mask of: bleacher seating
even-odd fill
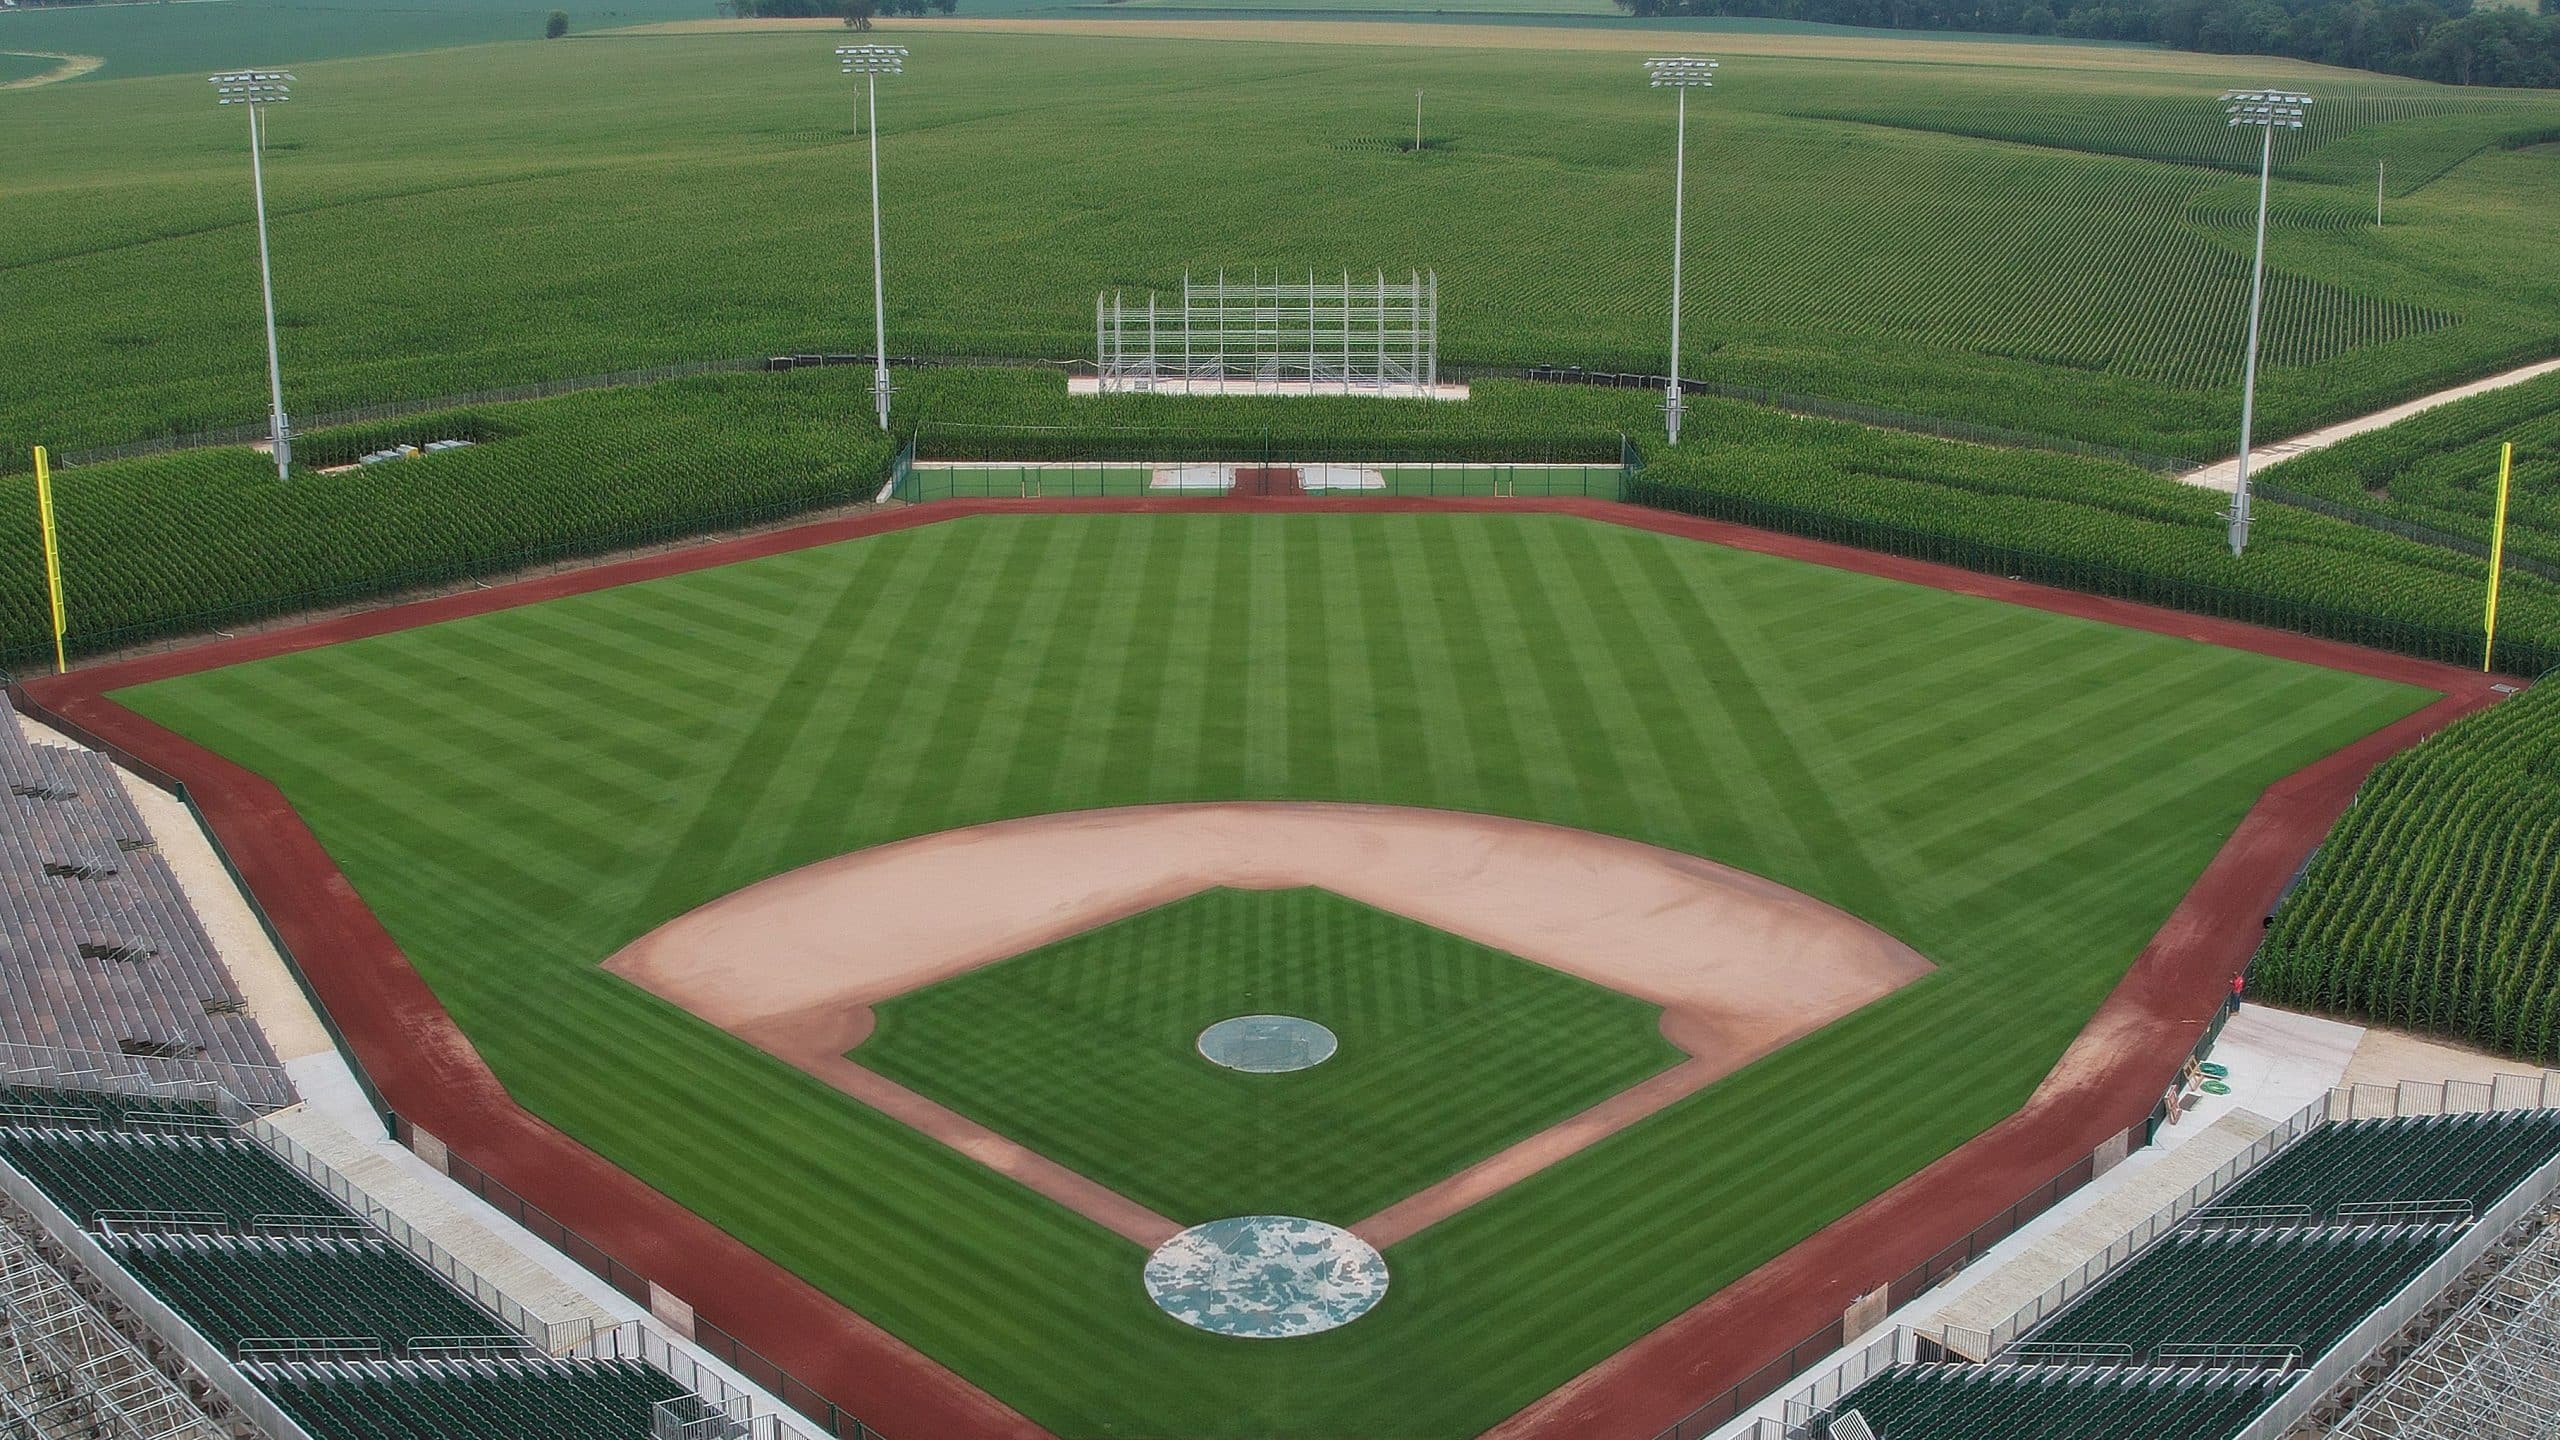
[[[1856,1409],[1880,1440],[2219,1440],[2241,1428],[2282,1390],[2282,1379],[2267,1371],[2160,1371],[2135,1368],[1922,1364],[1895,1367],[1859,1388],[1842,1409]]]
[[[2339,1206],[2462,1200],[2482,1209],[2560,1151],[2560,1111],[2533,1110],[2486,1114],[2434,1115],[2340,1122],[2322,1126],[2283,1150],[2217,1197],[2208,1211],[2250,1207],[2303,1206],[2316,1216],[2332,1215]]]
[[[141,1235],[108,1237],[106,1246],[121,1264],[225,1350],[263,1337],[314,1337],[375,1342],[387,1354],[406,1354],[414,1340],[472,1337],[511,1338],[516,1333],[365,1226],[338,1236]]]
[[[2031,1334],[2034,1343],[2059,1347],[2124,1346],[2134,1359],[2148,1359],[2164,1347],[2290,1346],[2306,1357],[2319,1355],[2450,1246],[2461,1227],[2453,1224],[2305,1228],[2281,1230],[2183,1230],[2164,1237]]]
[[[28,1125],[61,1128],[117,1129],[162,1124],[180,1125],[190,1121],[212,1122],[221,1119],[213,1101],[151,1096],[133,1096],[41,1086],[0,1085],[0,1125]]]
[[[37,1182],[79,1225],[97,1229],[100,1215],[141,1212],[218,1216],[232,1228],[246,1231],[263,1217],[322,1216],[349,1218],[341,1207],[262,1146],[233,1128],[186,1133],[15,1127],[0,1121],[0,1157]]]
[[[238,1107],[168,1094],[123,1094],[169,1080],[211,1081],[257,1111],[292,1103],[293,1091],[113,767],[99,754],[32,742],[0,702],[0,1042],[8,1076],[45,1082],[0,1084],[0,1160],[27,1178],[169,1310],[224,1351],[317,1440],[648,1440],[655,1406],[690,1393],[666,1373],[631,1359],[554,1358],[230,1120]]]
[[[32,1180],[147,1289],[228,1354],[316,1440],[648,1440],[655,1405],[690,1393],[667,1374],[631,1359],[553,1358],[313,1183],[268,1147],[204,1103],[43,1087],[0,1087],[0,1158]]]
[[[173,1059],[210,1064],[228,1089],[250,1105],[267,1110],[292,1102],[293,1092],[173,874],[107,759],[91,752],[30,743],[7,704],[0,702],[0,1042],[49,1050]]]
[[[1985,1363],[1905,1363],[1886,1367],[1829,1405],[1809,1434],[1854,1410],[1880,1440],[2228,1440],[2351,1331],[2416,1280],[2534,1172],[2560,1154],[2560,1110],[2339,1121],[2309,1130]]]
[[[647,1440],[653,1406],[687,1392],[663,1373],[634,1361],[561,1361],[542,1359],[468,1359],[315,1365],[296,1362],[250,1365],[251,1374],[318,1440]]]

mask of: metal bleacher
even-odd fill
[[[1906,1332],[1887,1338],[1790,1406],[1781,1431],[1790,1440],[1831,1440],[1864,1433],[1885,1440],[2259,1440],[2283,1434],[2502,1238],[2547,1210],[2560,1177],[2560,1111],[2537,1109],[2328,1121],[2316,1106],[2293,1138],[2055,1308],[2028,1311],[2016,1336],[1978,1363]],[[2508,1338],[2463,1353],[2474,1392],[2489,1393],[2480,1354],[2560,1356],[2560,1343],[2537,1347]],[[2509,1309],[2560,1319],[2560,1288],[2523,1294]],[[2547,1414],[2517,1436],[2560,1434],[2560,1415]],[[2560,1396],[2560,1360],[2553,1360],[2549,1389]],[[2409,1434],[2496,1433],[2453,1429]]]
[[[314,1435],[341,1440],[611,1440],[615,1436],[647,1437],[653,1410],[688,1393],[664,1373],[633,1360],[574,1361],[543,1358],[462,1358],[316,1365],[298,1362],[253,1362],[244,1367]]]
[[[272,1109],[293,1102],[292,1090],[145,824],[104,756],[30,741],[12,711],[0,702],[0,943],[0,1044],[33,1049],[184,1062],[210,1067],[225,1088],[255,1109]]]
[[[0,1085],[0,1188],[15,1211],[57,1239],[134,1314],[208,1376],[250,1428],[281,1440],[633,1440],[664,1434],[711,1440],[777,1440],[800,1433],[752,1410],[720,1382],[635,1325],[600,1332],[590,1323],[554,1324],[530,1315],[232,1100],[149,1093],[88,1093],[60,1083]]]
[[[2283,1383],[2281,1376],[2259,1369],[2165,1371],[2133,1366],[1994,1366],[1959,1364],[1915,1364],[1890,1371],[1858,1390],[1854,1405],[1876,1440],[1897,1440],[1904,1435],[1982,1437],[2032,1434],[2070,1437],[2074,1440],[2220,1440],[2263,1409]]]

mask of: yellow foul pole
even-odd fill
[[[52,499],[48,452],[44,446],[36,446],[33,453],[43,552],[51,622],[58,674],[67,669],[64,653],[65,615],[55,517]]]
[[[2490,559],[2490,568],[2484,628],[2483,671],[2489,671],[2492,662],[2507,513],[2512,461],[2512,442],[2505,442],[2502,447]]]

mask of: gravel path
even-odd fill
[[[2386,427],[2437,406],[2519,384],[2560,370],[2560,358],[2514,369],[2281,441],[2252,447],[2252,475],[2299,455],[2322,449],[2355,435]],[[2229,493],[2236,487],[2237,456],[2179,474],[2180,482]]]

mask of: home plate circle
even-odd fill
[[[1145,1264],[1144,1281],[1153,1303],[1179,1321],[1212,1333],[1254,1339],[1274,1339],[1316,1334],[1347,1324],[1372,1308],[1388,1289],[1388,1270],[1379,1251],[1347,1230],[1320,1221],[1288,1216],[1261,1215],[1221,1219],[1186,1229],[1161,1245]]]
[[[1309,1068],[1330,1059],[1339,1045],[1335,1036],[1325,1025],[1297,1016],[1259,1014],[1224,1019],[1206,1028],[1197,1039],[1198,1052],[1213,1063],[1234,1070],[1251,1073],[1283,1073]]]

